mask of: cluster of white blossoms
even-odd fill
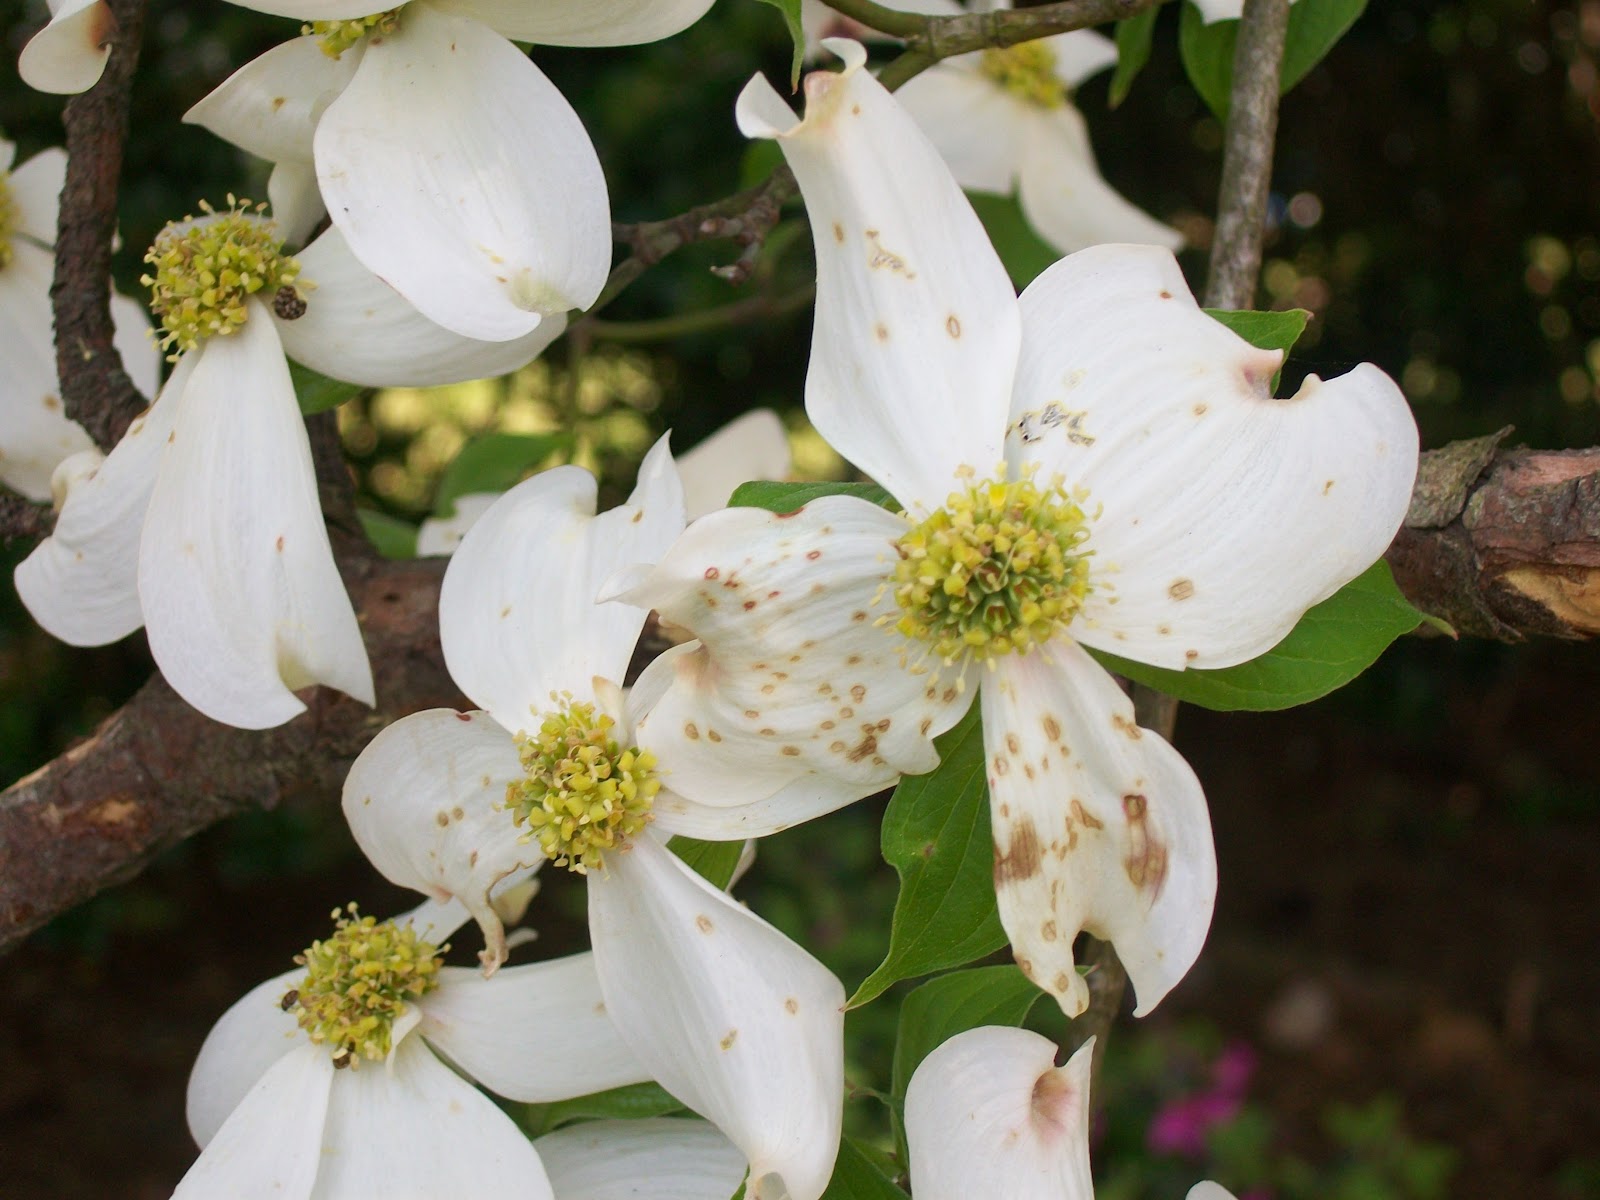
[[[808,77],[803,119],[758,75],[737,101],[740,129],[779,142],[799,181],[814,236],[819,286],[805,409],[823,438],[892,496],[893,508],[834,494],[787,513],[723,507],[737,482],[787,473],[784,430],[770,413],[747,418],[678,462],[660,439],[625,503],[598,513],[596,478],[573,465],[538,473],[500,496],[469,495],[418,546],[450,557],[438,604],[449,672],[474,709],[419,711],[379,731],[348,772],[342,807],[356,841],[383,876],[426,897],[415,913],[381,923],[351,907],[282,974],[239,999],[206,1039],[190,1083],[189,1124],[202,1152],[177,1197],[669,1198],[819,1200],[841,1145],[845,989],[810,953],[692,869],[668,839],[743,843],[816,818],[940,765],[936,738],[980,703],[999,910],[1019,968],[1073,1017],[1089,1004],[1072,945],[1083,930],[1113,942],[1148,1013],[1190,969],[1207,934],[1218,880],[1201,785],[1085,647],[1172,669],[1228,667],[1260,655],[1382,553],[1406,511],[1416,465],[1416,429],[1397,386],[1371,365],[1274,399],[1281,352],[1255,349],[1198,308],[1169,249],[1179,240],[1100,181],[1069,89],[1112,59],[1105,40],[1077,34],[949,62],[893,99],[867,71],[859,42],[826,40],[845,68]],[[247,7],[306,21],[301,35],[238,71],[186,118],[273,162],[271,211],[235,201],[164,229],[144,261],[170,374],[157,395],[155,347],[128,339],[124,361],[156,400],[105,457],[59,411],[45,297],[62,156],[47,152],[0,181],[0,355],[24,365],[0,431],[0,482],[58,506],[55,530],[16,571],[18,593],[44,628],[75,645],[110,642],[144,626],[161,673],[199,711],[242,728],[275,726],[304,711],[296,690],[321,683],[373,703],[368,654],[332,552],[288,360],[363,386],[435,384],[508,372],[539,354],[602,289],[611,256],[606,180],[578,117],[517,44],[618,45],[664,37],[701,17],[711,0],[416,0],[373,14],[357,0],[256,0]],[[984,1028],[954,1037],[922,1061],[904,1099],[915,1200],[1088,1200],[1088,1044],[1058,1068],[1054,1044],[1019,1029]],[[581,1123],[532,1141],[480,1087],[511,1101],[546,1104],[652,1079],[701,1119]],[[552,961],[506,966],[537,870],[584,876],[592,951]],[[109,28],[105,6],[66,0],[24,54],[34,86],[80,91],[99,77]],[[1019,194],[1043,235],[1074,250],[1017,296],[960,186]],[[677,642],[628,683],[629,665],[652,612]],[[469,920],[482,934],[481,971],[444,963]],[[1204,1182],[1189,1200],[1229,1196]],[[904,8],[958,13],[949,0]]]

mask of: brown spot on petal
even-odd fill
[[[1119,713],[1112,713],[1112,726],[1119,732],[1132,740],[1140,740],[1144,733],[1135,721],[1131,721]]]
[[[995,850],[994,875],[996,886],[1028,880],[1039,873],[1041,862],[1040,844],[1036,827],[1030,818],[1024,817],[1011,827],[1009,840],[1003,851],[997,838]]]
[[[714,566],[706,569],[704,573],[704,578],[708,580],[715,580],[719,578],[720,572],[718,568]]]
[[[832,224],[832,229],[835,240],[842,244],[845,240],[845,231],[841,223],[837,221]]]
[[[1046,714],[1042,719],[1043,730],[1050,741],[1059,741],[1061,734],[1061,728],[1059,723],[1053,715]]]
[[[793,997],[788,997],[784,1003],[784,1008],[791,1016],[799,1012],[799,1004],[797,999]]]
[[[1195,586],[1192,580],[1185,578],[1178,578],[1169,585],[1168,591],[1169,597],[1175,601],[1185,600],[1195,595]]]
[[[720,1041],[721,1048],[725,1051],[731,1050],[737,1038],[738,1034],[737,1029],[730,1029]]]
[[[946,325],[947,332],[952,339],[959,339],[962,331],[960,322],[956,314],[952,314],[947,318]]]
[[[874,734],[867,733],[857,746],[850,750],[847,756],[850,761],[859,762],[876,752],[877,748],[877,740]]]
[[[698,929],[703,933],[711,933],[714,928],[713,923],[708,916],[701,914],[696,917],[695,922]]]
[[[687,722],[684,726],[684,735],[690,740],[699,740],[700,734],[697,725],[693,722]]]

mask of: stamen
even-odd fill
[[[947,665],[963,655],[987,662],[1008,653],[1024,653],[1065,631],[1090,590],[1088,552],[1080,549],[1089,536],[1088,522],[1080,503],[1084,496],[1069,496],[1059,480],[1043,490],[1026,478],[1010,482],[984,482],[950,494],[945,505],[895,543],[900,557],[888,582],[903,613],[894,627],[908,639],[922,642]]]
[[[1029,41],[1008,48],[984,50],[979,67],[982,74],[998,83],[1004,90],[1020,99],[1046,109],[1060,108],[1068,102],[1068,89],[1055,72],[1056,60],[1054,52],[1042,41]]]
[[[140,281],[152,289],[152,308],[165,330],[159,342],[163,349],[178,348],[167,357],[172,361],[211,335],[230,335],[247,320],[249,298],[263,292],[263,302],[280,303],[285,290],[298,295],[310,288],[305,282],[297,284],[300,268],[297,260],[284,254],[274,223],[262,216],[266,205],[254,206],[229,196],[229,210],[218,215],[203,201],[200,207],[207,217],[167,226],[158,236],[143,260],[156,269]]]
[[[13,259],[13,253],[11,244],[19,219],[19,214],[9,181],[9,173],[0,169],[0,269],[7,267]]]
[[[519,825],[527,826],[523,841],[537,840],[548,859],[581,874],[602,866],[606,852],[626,849],[626,842],[653,819],[650,809],[660,788],[654,755],[635,747],[621,748],[611,732],[616,722],[589,703],[576,702],[567,694],[556,711],[544,717],[536,733],[518,733],[516,740],[526,777],[507,786],[506,805]]]
[[[401,9],[397,7],[383,12],[358,18],[314,21],[301,26],[302,35],[320,37],[323,53],[336,60],[346,51],[370,36],[381,37],[391,34],[398,29]]]
[[[303,982],[282,997],[281,1008],[294,1013],[313,1043],[332,1046],[335,1067],[356,1067],[362,1058],[380,1062],[392,1052],[394,1024],[412,1002],[437,986],[444,948],[419,939],[414,928],[359,915],[356,904],[350,904],[347,917],[335,908],[335,933],[327,939],[315,942],[294,961],[309,968]]]

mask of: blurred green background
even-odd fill
[[[1108,1197],[1175,1196],[1210,1169],[1245,1197],[1600,1196],[1600,980],[1593,965],[1600,897],[1591,864],[1600,831],[1593,646],[1503,647],[1410,639],[1343,694],[1289,715],[1232,718],[1185,712],[1177,740],[1208,786],[1224,880],[1217,923],[1201,966],[1152,1020],[1114,1029],[1100,1154]],[[1373,360],[1403,384],[1429,446],[1515,424],[1516,440],[1547,448],[1600,443],[1600,2],[1377,0],[1343,43],[1284,102],[1261,304],[1315,312],[1283,383]],[[56,922],[0,968],[0,1195],[165,1197],[193,1155],[181,1119],[183,1078],[206,1027],[232,999],[323,931],[327,909],[355,897],[372,913],[406,903],[366,868],[331,803],[246,815],[171,852],[139,878]],[[366,504],[409,521],[430,511],[439,474],[470,437],[491,430],[576,432],[570,456],[598,470],[611,497],[625,493],[640,454],[667,427],[680,450],[752,406],[783,411],[807,474],[839,471],[799,414],[810,318],[805,307],[780,320],[672,340],[562,344],[506,382],[362,397],[340,416]],[[731,120],[733,96],[755,70],[783,78],[789,51],[777,11],[753,0],[721,0],[701,24],[664,44],[610,52],[536,50],[535,58],[583,115],[605,164],[617,221],[665,217],[739,187],[747,151]],[[263,195],[265,167],[176,118],[235,68],[294,32],[296,25],[222,3],[153,2],[125,175],[119,278],[133,291],[141,253],[161,224],[229,193]],[[1108,112],[1104,76],[1079,92],[1104,173],[1126,195],[1191,237],[1183,266],[1201,284],[1222,133],[1181,75],[1171,5],[1160,15],[1154,56],[1124,106]],[[742,896],[856,984],[880,956],[895,884],[877,859],[874,803],[770,840]],[[92,652],[59,646],[32,625],[8,588],[0,592],[0,786],[41,765],[113,710],[150,671],[142,638]],[[708,308],[740,296],[708,271],[738,251],[717,242],[684,250],[631,286],[605,318],[633,323]],[[1255,1056],[1245,1096],[1186,1152],[1157,1152],[1144,1133],[1170,1106],[1214,1090],[1214,1064],[1239,1043]],[[27,154],[59,142],[60,100],[25,90],[7,66],[0,71],[0,130]],[[885,1001],[852,1015],[854,1079],[884,1083],[894,1014]],[[544,954],[582,938],[582,892],[555,880],[533,910]],[[785,296],[810,278],[808,240],[794,237],[772,258],[765,281]],[[6,64],[45,17],[43,3],[0,2]],[[882,1115],[868,1099],[851,1104],[853,1127],[881,1131]],[[0,550],[7,569],[27,547]]]

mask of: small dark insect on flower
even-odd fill
[[[307,309],[307,303],[292,286],[284,285],[279,288],[274,296],[272,304],[273,311],[279,318],[292,321],[304,315]]]
[[[298,993],[297,989],[290,989],[285,993],[280,1002],[280,1008],[286,1012],[294,1008],[298,1003]]]
[[[346,1046],[341,1048],[333,1055],[332,1064],[335,1069],[345,1069],[352,1065],[354,1057],[352,1047]]]

